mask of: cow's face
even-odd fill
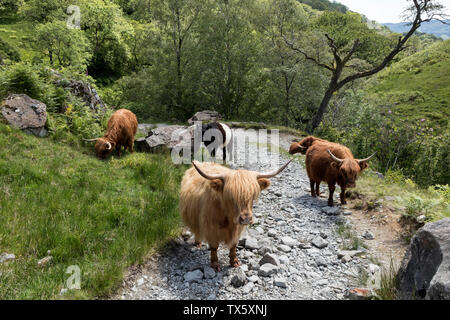
[[[291,154],[301,153],[302,154],[306,154],[307,149],[308,148],[303,146],[298,142],[293,142],[290,147],[289,152]]]
[[[368,167],[368,163],[367,162],[373,155],[365,159],[357,160],[359,159],[350,158],[340,159],[333,155],[329,149],[328,152],[332,160],[331,166],[338,170],[338,178],[345,188],[352,188],[356,186],[356,180],[358,176],[362,171]]]
[[[115,144],[112,142],[107,141],[105,138],[100,138],[96,141],[95,148],[96,154],[99,158],[103,159],[107,157],[112,151],[114,148]]]
[[[256,172],[254,172],[243,170],[236,170],[224,177],[223,181],[221,180],[211,183],[216,189],[216,191],[222,192],[224,203],[230,213],[235,224],[247,225],[253,223],[253,203],[259,196],[262,190],[267,189],[270,185],[270,181],[265,178],[258,178]]]
[[[194,161],[193,164],[199,174],[209,180],[210,185],[213,190],[221,194],[223,200],[223,204],[228,215],[230,215],[234,223],[244,225],[253,223],[253,215],[252,213],[253,203],[259,196],[262,190],[267,189],[270,185],[269,179],[284,170],[290,161],[274,172],[263,174],[257,172],[245,170],[233,170],[229,171],[225,174],[213,175],[202,171],[198,163]]]
[[[367,163],[360,164],[354,159],[344,159],[342,163],[332,162],[332,166],[338,170],[338,176],[339,180],[343,183],[346,188],[353,188],[356,186],[356,182],[357,178],[361,171],[367,167]]]

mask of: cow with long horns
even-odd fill
[[[252,209],[253,203],[259,196],[262,190],[267,189],[270,184],[269,178],[276,176],[286,168],[290,161],[274,172],[266,173],[244,170],[233,170],[215,163],[198,163],[193,161],[193,166],[185,172],[181,183],[180,200],[179,204],[181,216],[184,223],[194,233],[196,242],[206,241],[209,245],[211,252],[211,265],[214,269],[219,270],[217,251],[220,243],[224,243],[229,249],[230,266],[237,267],[241,264],[236,255],[236,245],[246,225],[253,223]]]
[[[95,148],[97,157],[102,158],[106,158],[113,150],[117,150],[119,158],[121,153],[121,147],[123,146],[133,154],[134,148],[134,137],[137,131],[138,125],[137,119],[134,113],[126,109],[120,109],[113,113],[108,122],[107,130],[104,136],[100,138],[90,139],[85,139],[85,141],[96,141]]]
[[[333,195],[336,183],[340,186],[341,190],[340,196],[341,204],[346,204],[346,198],[345,193],[347,188],[351,188],[356,186],[356,179],[361,172],[368,167],[368,162],[374,155],[364,159],[355,159],[350,149],[340,144],[329,142],[320,142],[316,141],[307,149],[305,163],[308,176],[310,180],[311,192],[312,197],[319,196],[320,184],[323,181],[328,183],[329,191],[328,205],[333,207]]]

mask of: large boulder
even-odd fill
[[[137,151],[142,152],[152,152],[156,150],[163,149],[167,149],[171,150],[175,147],[179,147],[183,145],[190,146],[190,142],[193,136],[193,127],[188,127],[176,125],[172,125],[168,126],[160,127],[150,130],[147,137],[138,139],[135,142],[135,147]]]
[[[427,224],[418,231],[412,239],[406,252],[400,268],[397,275],[397,287],[400,299],[425,299],[450,300],[450,218],[446,218],[439,221]]]
[[[22,129],[26,133],[41,137],[47,136],[48,132],[45,127],[47,117],[46,106],[45,104],[37,100],[31,98],[25,94],[10,94],[0,106],[1,112],[2,115],[11,126],[18,129]]]
[[[195,115],[188,120],[188,122],[190,125],[194,124],[194,121],[206,121],[204,122],[217,121],[223,119],[223,117],[217,112],[215,111],[206,110],[199,112],[195,113]]]
[[[65,89],[81,99],[87,107],[88,105],[92,111],[96,112],[100,112],[104,113],[106,111],[107,107],[99,95],[95,88],[94,88],[88,83],[80,80],[66,79],[60,74],[54,70],[53,74],[58,80],[54,81],[54,84]]]

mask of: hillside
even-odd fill
[[[438,37],[445,39],[450,39],[450,25],[442,23],[438,21],[432,21],[423,23],[423,25],[417,30],[420,32],[432,34]],[[403,33],[408,31],[410,27],[407,22],[402,22],[398,23],[382,23],[386,26],[392,31],[398,33]],[[446,20],[446,23],[450,23],[450,20]]]
[[[450,39],[446,41],[435,43],[424,50],[403,59],[380,73],[376,78],[376,83],[369,88],[369,92],[387,103],[393,104],[393,110],[398,116],[406,119],[415,120],[424,118],[429,120],[430,122],[438,131],[447,128],[450,114]]]
[[[82,273],[82,290],[75,290],[76,297],[89,298],[106,294],[118,285],[126,268],[139,262],[163,240],[177,232],[179,227],[178,198],[178,185],[185,167],[173,165],[168,157],[163,155],[128,154],[119,159],[100,161],[93,156],[92,147],[78,149],[54,142],[50,138],[42,139],[27,135],[0,122],[0,253],[15,254],[14,260],[0,264],[0,299],[55,299],[66,285],[68,267],[74,265],[79,267]],[[39,267],[38,261],[48,256],[53,257],[45,266]]]

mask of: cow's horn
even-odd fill
[[[360,159],[356,160],[358,161],[358,163],[366,162],[372,158],[376,153],[376,152],[374,153],[370,156],[364,159]]]
[[[197,161],[192,161],[192,163],[195,168],[200,175],[209,180],[212,180],[219,179],[223,180],[223,176],[221,175],[206,174],[206,173],[201,170],[196,162]]]
[[[343,160],[339,158],[338,158],[334,155],[333,154],[328,148],[327,151],[334,161],[341,163],[343,162]]]
[[[107,150],[111,150],[112,148],[112,146],[110,142],[106,142],[107,149],[106,147]]]
[[[95,138],[93,139],[82,139],[87,142],[92,142],[97,140],[101,138]]]
[[[262,178],[271,178],[277,175],[284,170],[287,166],[293,159],[291,159],[285,164],[277,170],[274,171],[270,173],[263,173],[265,174],[258,173],[257,178],[257,179]]]

